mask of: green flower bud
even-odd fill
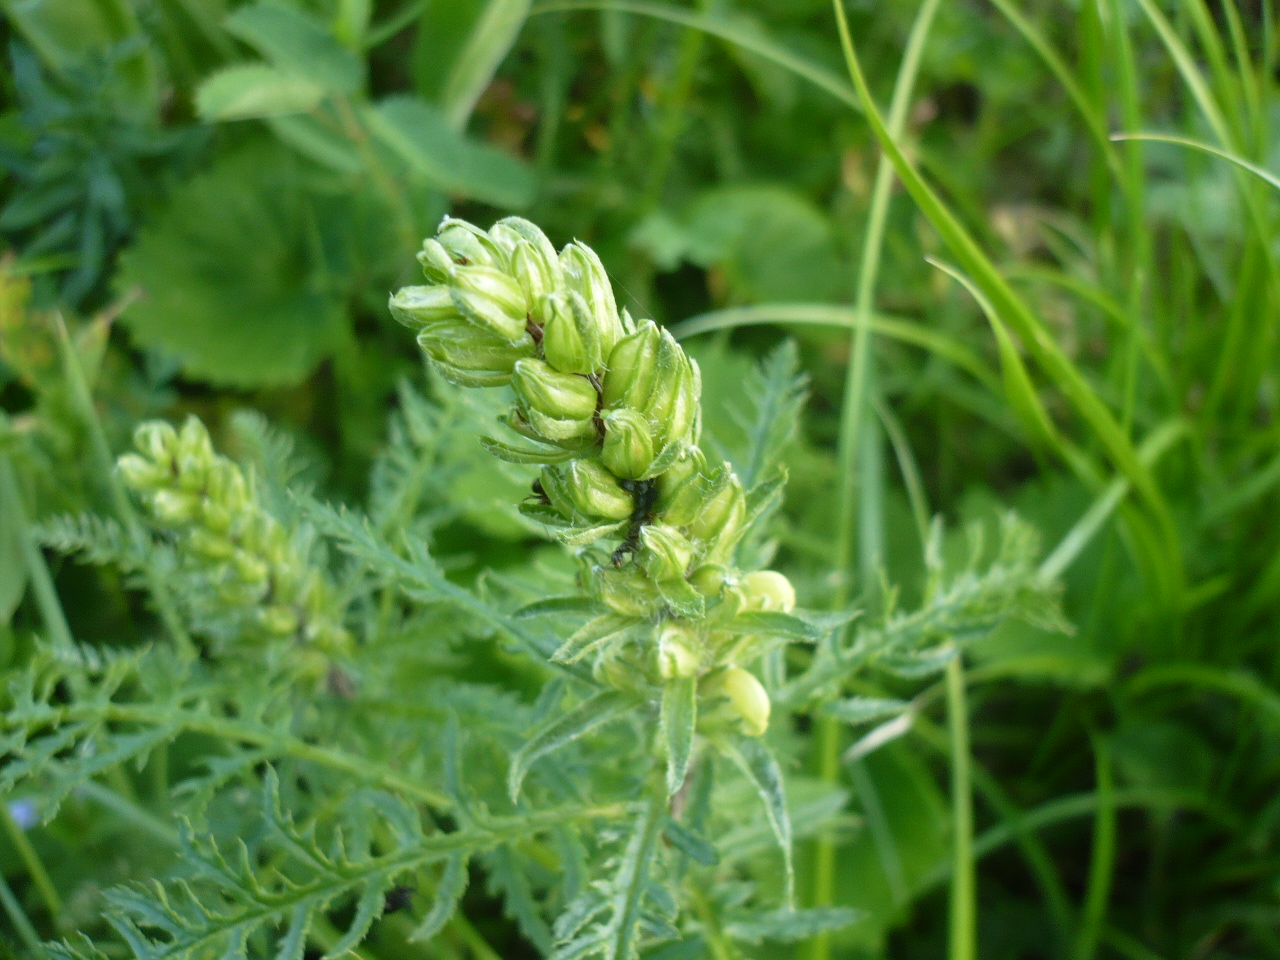
[[[526,298],[531,313],[539,313],[539,307],[546,296],[557,290],[560,282],[560,272],[557,263],[548,264],[540,259],[535,249],[529,244],[521,243],[515,250],[512,257],[512,271]]]
[[[640,541],[645,550],[642,561],[650,575],[659,582],[683,578],[694,553],[694,547],[686,537],[672,527],[651,524],[642,527]]]
[[[700,665],[699,639],[697,634],[685,623],[678,621],[667,621],[658,632],[657,661],[658,673],[665,680],[695,676]]]
[[[461,321],[461,315],[447,286],[411,286],[402,288],[390,298],[389,307],[394,317],[405,326],[415,330],[442,323]]]
[[[454,218],[446,217],[442,222],[437,234],[436,240],[449,257],[452,263],[464,266],[474,266],[499,267],[503,266],[499,247],[490,236],[469,222]]]
[[[750,572],[741,578],[740,587],[744,597],[744,610],[773,611],[789,613],[795,608],[796,598],[794,588],[788,579],[780,573],[770,570]]]
[[[522,342],[508,343],[470,328],[455,329],[456,336],[439,336],[437,331],[425,330],[418,338],[419,345],[438,366],[442,374],[452,382],[465,386],[501,386],[510,382],[516,362],[532,353],[532,341],[526,336]]]
[[[767,730],[771,709],[769,697],[761,683],[748,671],[737,666],[729,666],[703,683],[700,692],[709,700],[726,699],[738,722],[739,727],[745,735],[756,737],[763,735]]]
[[[294,633],[298,629],[299,621],[297,613],[292,609],[283,605],[276,604],[265,608],[259,612],[259,621],[267,632],[279,636],[287,636]]]
[[[694,589],[705,598],[710,599],[717,597],[721,594],[725,586],[727,578],[727,572],[725,567],[719,565],[707,564],[698,568],[690,574],[689,580]]]
[[[634,501],[631,494],[621,487],[617,479],[597,461],[581,459],[562,465],[547,467],[540,476],[544,492],[554,508],[570,521],[579,522],[620,521],[628,519],[634,510]]]
[[[459,270],[450,287],[451,295],[459,311],[471,322],[508,340],[518,340],[526,331],[529,303],[519,284],[494,267],[478,266]]]
[[[607,355],[622,336],[624,332],[609,279],[603,265],[593,250],[576,241],[566,246],[559,257],[564,277],[564,286],[582,297],[589,313],[596,323],[601,344],[602,354]]]
[[[599,352],[589,347],[588,331],[578,324],[580,313],[574,309],[568,298],[562,295],[549,295],[540,302],[540,308],[544,323],[542,341],[543,356],[551,366],[564,373],[589,374],[595,371],[599,365]]]
[[[641,618],[650,618],[663,604],[663,599],[655,583],[641,571],[636,569],[615,569],[603,567],[595,567],[587,582],[593,592],[610,610],[623,616]]]
[[[172,465],[173,453],[177,444],[177,433],[171,425],[163,421],[148,421],[139,425],[134,431],[134,442],[137,449],[145,456],[167,470]]]
[[[602,419],[605,429],[601,458],[606,467],[619,477],[626,479],[641,479],[653,462],[655,450],[647,419],[634,411],[625,408],[604,413]]]
[[[513,386],[518,400],[525,411],[531,410],[556,419],[575,420],[589,419],[595,415],[598,397],[595,387],[585,377],[558,372],[545,362],[535,359],[522,359],[514,364]]]
[[[660,489],[657,514],[662,522],[679,527],[688,526],[698,519],[710,502],[728,482],[729,471],[723,465],[714,471],[693,473],[666,494]]]
[[[594,417],[564,419],[548,416],[535,409],[527,408],[516,411],[525,417],[530,430],[525,435],[543,442],[551,442],[567,448],[578,449],[585,441],[594,440],[596,432]]]
[[[163,488],[151,495],[151,509],[157,520],[163,524],[175,526],[185,525],[195,519],[199,510],[199,499],[192,494]]]
[[[638,410],[642,409],[654,387],[657,376],[656,362],[661,342],[660,331],[652,321],[645,321],[636,332],[618,341],[608,356],[607,369],[603,384],[603,401],[606,408],[626,406]]]
[[[450,282],[456,273],[456,266],[452,257],[436,239],[429,238],[423,241],[423,246],[416,257],[422,268],[425,277],[436,284],[446,284]]]
[[[119,457],[117,461],[117,468],[123,480],[127,486],[136,491],[144,491],[165,481],[166,473],[163,468],[151,461],[137,454],[129,453]]]
[[[726,469],[725,475],[727,479],[710,498],[705,505],[687,525],[690,536],[713,545],[713,549],[724,543],[729,549],[735,544],[746,515],[745,497],[736,475]]]
[[[696,447],[690,447],[665,470],[655,478],[659,498],[658,505],[660,512],[680,486],[691,477],[708,473],[708,466],[705,455]]]

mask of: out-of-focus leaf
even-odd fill
[[[140,289],[144,296],[122,316],[138,343],[178,355],[189,375],[228,385],[255,386],[298,382],[332,348],[343,324],[344,309],[314,245],[313,207],[297,181],[295,163],[278,145],[252,145],[227,157],[174,192],[169,203],[122,258],[120,290]]]
[[[261,0],[257,3],[237,10],[226,22],[227,29],[256,49],[281,70],[312,81],[335,93],[348,94],[356,92],[361,87],[363,70],[360,59],[340,43],[319,20],[300,10],[271,0]]]
[[[196,94],[197,109],[201,117],[209,122],[277,117],[309,111],[319,104],[325,93],[324,87],[310,79],[288,73],[263,64],[240,64],[217,72],[202,84]]]
[[[498,66],[512,47],[529,13],[532,0],[488,0],[483,13],[477,21],[466,43],[455,59],[444,88],[441,101],[448,121],[456,129],[462,129],[481,94],[491,81]]]
[[[531,172],[521,161],[497,149],[471,140],[454,131],[440,111],[413,97],[396,96],[383,101],[367,114],[371,127],[382,142],[406,163],[413,171],[438,188],[502,207],[522,207],[532,200],[534,184]]]
[[[701,195],[678,221],[660,214],[643,222],[632,236],[633,243],[650,254],[658,265],[669,270],[682,261],[724,271],[732,300],[762,302],[796,299],[811,301],[826,299],[836,292],[840,279],[840,265],[829,221],[811,202],[783,187],[750,185],[716,188]]]
[[[0,629],[6,625],[22,598],[26,587],[27,573],[22,546],[23,531],[16,503],[8,502],[9,498],[0,497]],[[0,469],[7,469],[6,465],[0,462]]]
[[[281,140],[309,159],[340,174],[352,174],[363,168],[355,145],[347,138],[327,127],[314,116],[301,114],[268,118],[267,122],[274,134]]]

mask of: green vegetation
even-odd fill
[[[363,957],[367,960],[767,960],[1280,959],[1280,418],[1276,9],[1265,0],[297,0],[0,0],[7,61],[0,131],[0,937],[9,954],[37,958]]]

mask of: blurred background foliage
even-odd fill
[[[575,236],[596,247],[634,314],[722,329],[685,341],[703,364],[708,422],[730,433],[752,360],[786,335],[796,339],[812,383],[777,541],[788,572],[811,605],[831,602],[839,569],[861,569],[853,590],[875,608],[881,570],[909,604],[923,579],[919,517],[938,512],[952,525],[1014,505],[1053,545],[1093,509],[1100,531],[1065,573],[1069,637],[1009,628],[973,651],[970,681],[980,844],[981,955],[988,960],[1042,957],[1280,957],[1280,589],[1277,209],[1271,187],[1222,159],[1172,144],[1107,141],[1110,131],[1161,131],[1203,140],[1266,169],[1278,164],[1275,12],[1267,0],[946,0],[931,25],[899,143],[1036,321],[1012,332],[926,257],[960,260],[936,221],[897,189],[886,211],[871,371],[857,477],[858,560],[833,555],[832,525],[851,480],[834,456],[850,355],[849,316],[869,230],[878,148],[845,73],[834,18],[826,0],[706,0],[697,4],[504,0],[3,0],[0,231],[6,250],[0,293],[0,466],[13,473],[0,504],[0,662],[20,664],[39,625],[22,560],[26,522],[108,503],[111,489],[90,455],[99,441],[120,452],[139,418],[197,413],[218,433],[237,409],[256,407],[293,438],[327,496],[358,502],[405,381],[421,381],[419,353],[386,312],[387,293],[416,275],[413,253],[446,211],[486,223],[510,211],[537,221],[559,245]],[[930,688],[912,731],[840,772],[862,825],[839,842],[836,899],[868,913],[833,942],[838,956],[938,957],[942,951],[950,816],[937,689]],[[450,465],[433,491],[456,508],[440,535],[457,546],[459,577],[526,555],[529,531],[492,507],[518,486],[480,458]],[[109,573],[51,558],[75,635],[112,646],[146,640],[150,614]],[[887,104],[917,6],[905,0],[852,0],[850,26],[873,96]],[[36,837],[69,878],[87,917],[99,882],[146,872],[146,856],[102,868],[94,827],[66,823]],[[1091,403],[1098,404],[1136,459],[1118,469]],[[3,869],[24,898],[31,893],[18,857],[6,850]],[[85,372],[92,399],[67,374],[63,336]],[[814,764],[804,723],[796,729],[795,770]]]

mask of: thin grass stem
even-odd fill
[[[958,652],[946,667],[947,710],[950,733],[952,781],[952,855],[953,871],[949,904],[948,941],[948,960],[977,960],[977,914],[973,816],[968,718],[962,655]]]

